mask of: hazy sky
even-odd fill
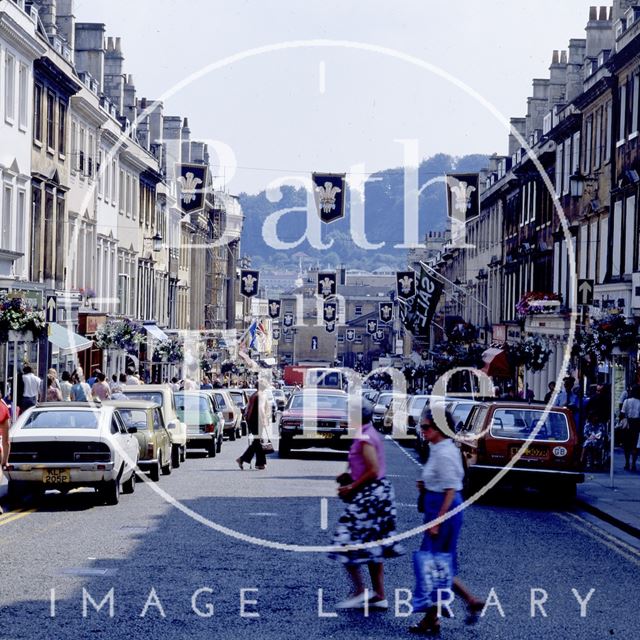
[[[165,114],[188,116],[193,138],[220,141],[220,157],[214,154],[214,170],[225,178],[230,192],[259,191],[275,180],[316,170],[337,171],[369,172],[403,164],[403,147],[397,140],[417,140],[419,155],[507,152],[507,129],[478,101],[438,74],[382,53],[341,46],[302,46],[254,55],[203,75],[165,101]],[[127,74],[133,74],[139,97],[157,98],[195,72],[226,57],[266,45],[309,40],[351,41],[391,49],[422,60],[469,86],[505,116],[524,116],[533,77],[547,77],[553,49],[566,49],[570,38],[583,38],[590,3],[586,0],[460,0],[453,2],[426,0],[134,0],[76,0],[76,18],[84,22],[105,22],[108,36],[121,36]]]

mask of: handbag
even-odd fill
[[[413,556],[413,563],[416,585],[413,594],[412,606],[414,612],[425,612],[438,604],[438,592],[447,589],[451,589],[453,579],[452,562],[452,554],[441,552],[433,553],[429,551],[414,551]]]
[[[261,441],[261,443],[262,451],[266,454],[274,453],[274,447],[271,441],[267,440],[268,441]]]
[[[337,484],[341,487],[346,486],[353,483],[353,478],[349,472],[345,472],[336,477]],[[350,502],[351,498],[345,496],[341,496],[341,500],[345,502]]]

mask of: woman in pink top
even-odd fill
[[[111,390],[108,383],[106,381],[106,377],[104,373],[100,372],[96,374],[97,380],[93,385],[91,389],[92,397],[97,400],[103,401],[107,400],[111,398]]]
[[[368,400],[362,399],[362,429],[351,445],[348,458],[351,481],[338,489],[339,496],[348,503],[338,523],[332,543],[336,548],[329,556],[344,563],[353,585],[352,594],[336,606],[340,609],[360,609],[366,607],[380,609],[388,609],[388,602],[384,594],[383,558],[398,557],[404,552],[400,544],[386,540],[396,534],[396,511],[393,487],[385,476],[386,470],[383,439],[371,424],[373,406]],[[366,592],[360,568],[361,564],[367,564],[373,587],[373,592]],[[379,544],[358,549],[358,545],[379,541]]]

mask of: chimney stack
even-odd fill
[[[566,103],[567,67],[567,52],[563,50],[561,55],[558,51],[553,51],[552,62],[549,68],[550,73],[547,111],[557,105]]]
[[[32,0],[38,10],[39,16],[46,33],[51,38],[57,34],[57,23],[56,25],[57,13],[56,0]]]
[[[66,40],[69,47],[72,52],[75,48],[75,25],[74,4],[74,0],[57,0],[57,26],[58,34]]]
[[[571,39],[569,43],[568,61],[566,73],[566,96],[567,102],[571,102],[579,95],[583,92],[583,67],[585,58],[586,44],[586,40],[582,39]]]
[[[549,86],[550,86],[549,80],[545,79],[534,79],[532,83],[533,91],[533,95],[527,99],[526,134],[526,138],[536,130],[542,130],[544,117],[548,109]]]
[[[511,128],[516,130],[522,137],[526,139],[526,118],[510,118],[510,124]],[[511,156],[519,150],[522,146],[521,142],[517,139],[515,135],[511,132],[509,135],[509,155]]]
[[[137,117],[136,91],[132,75],[128,74],[124,83],[123,103],[124,107],[123,115],[134,125]]]
[[[104,74],[104,93],[110,101],[116,108],[119,115],[124,115],[124,89],[125,79],[123,73],[123,66],[124,58],[122,54],[120,38],[107,37],[107,48],[105,53]]]
[[[78,73],[85,72],[89,74],[98,84],[98,92],[102,93],[104,89],[105,56],[104,43],[105,25],[101,23],[75,23],[75,43],[74,52],[76,69]]]
[[[188,120],[189,119],[185,117],[183,122],[181,135],[182,147],[182,162],[191,162],[191,151],[190,130]]]
[[[586,33],[586,57],[592,59],[596,59],[601,51],[613,49],[613,42],[614,42],[611,16],[608,11],[607,7],[602,7],[599,13],[597,7],[590,7],[589,20],[585,29]]]

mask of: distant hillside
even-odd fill
[[[267,245],[263,238],[262,227],[265,220],[270,214],[286,208],[305,207],[306,195],[302,188],[282,187],[282,200],[276,203],[269,202],[264,191],[256,195],[240,194],[240,200],[245,216],[245,223],[242,240],[242,253],[252,257],[252,265],[258,268],[266,266],[296,269],[299,257],[303,256],[306,261],[319,262],[321,267],[345,265],[351,268],[375,269],[380,266],[401,267],[406,265],[406,249],[395,249],[393,245],[403,243],[404,191],[404,173],[402,168],[393,168],[375,174],[367,184],[365,192],[365,228],[368,241],[373,244],[385,242],[385,247],[374,251],[367,251],[357,246],[351,239],[349,201],[347,196],[346,218],[323,227],[323,242],[334,239],[334,245],[328,250],[315,250],[306,240],[292,251],[276,250]],[[471,155],[458,158],[443,154],[438,154],[423,161],[419,170],[419,185],[452,172],[475,172],[487,166],[487,155]],[[445,190],[443,182],[438,182],[425,188],[419,197],[420,238],[429,230],[444,230],[447,224]],[[283,241],[292,242],[301,237],[305,228],[306,214],[302,211],[286,213],[278,226],[278,237]]]

